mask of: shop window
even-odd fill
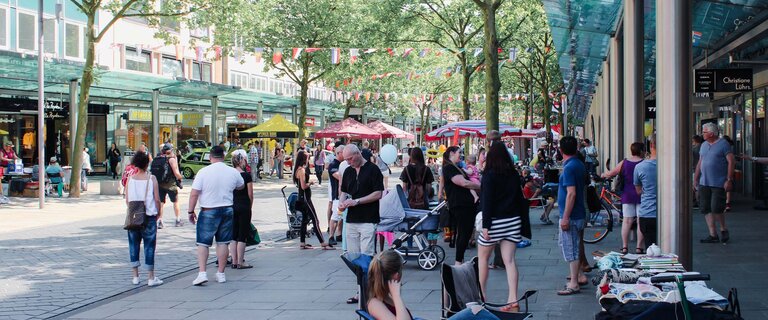
[[[83,34],[84,34],[83,27],[75,24],[65,23],[65,56],[72,58],[82,59],[85,51],[84,47]]]
[[[8,48],[9,33],[10,27],[9,29],[8,7],[0,7],[0,48]]]
[[[181,61],[169,56],[162,56],[162,75],[167,76],[174,78],[180,77],[184,77],[182,60]]]
[[[138,50],[134,48],[125,48],[125,69],[128,70],[138,71],[150,73],[151,71],[151,54],[148,52]]]
[[[758,98],[756,108],[756,117],[759,118],[764,118],[765,116],[766,93],[768,93],[768,89],[759,89],[757,92],[757,96]]]
[[[211,82],[211,64],[207,63],[197,62],[193,62],[192,79],[195,80],[202,81]]]
[[[33,51],[37,49],[36,42],[37,27],[36,22],[36,15],[27,13],[19,12],[17,18],[17,46],[19,50],[24,50]]]

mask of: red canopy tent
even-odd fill
[[[378,120],[372,122],[368,123],[368,127],[381,134],[381,138],[396,138],[414,140],[414,135],[395,127]]]
[[[316,132],[315,131],[314,138],[329,138],[342,137],[352,139],[378,139],[383,136],[379,133],[361,123],[351,118],[347,118],[342,121],[337,123],[333,123],[324,129]]]

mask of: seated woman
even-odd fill
[[[376,320],[413,320],[417,319],[412,316],[410,312],[406,307],[401,295],[401,285],[403,260],[399,254],[392,250],[386,250],[376,255],[372,260],[368,272],[368,280],[369,300],[367,304],[368,313]],[[467,319],[480,320],[497,320],[500,319],[486,310],[481,310],[476,314],[469,309],[464,310],[450,317],[449,320],[463,320]]]
[[[58,163],[56,157],[52,157],[49,162],[49,166],[45,170],[49,178],[52,185],[56,185],[58,197],[61,198],[63,195],[63,187],[64,185],[62,175],[62,169]]]
[[[526,199],[539,198],[540,196],[541,200],[532,200],[529,205],[533,207],[537,207],[544,206],[544,211],[540,217],[540,221],[541,221],[546,225],[550,225],[554,223],[548,218],[554,206],[554,201],[547,196],[542,194],[542,190],[535,180],[532,176],[527,176],[522,179],[524,179],[523,194]]]

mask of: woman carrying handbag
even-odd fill
[[[137,152],[132,159],[132,164],[138,171],[129,178],[125,190],[125,197],[128,210],[124,229],[127,230],[129,249],[130,262],[132,269],[132,283],[137,286],[140,282],[138,268],[141,264],[139,259],[141,242],[144,241],[145,268],[148,272],[148,286],[158,286],[164,282],[154,275],[154,261],[157,231],[157,209],[160,205],[157,179],[146,171],[150,160],[145,152]]]

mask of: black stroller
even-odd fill
[[[285,200],[286,212],[289,227],[286,233],[286,238],[290,240],[291,239],[298,238],[300,230],[303,217],[303,213],[296,209],[296,204],[298,200],[298,192],[293,192],[287,197],[284,190],[288,187],[287,186],[281,187],[281,192]],[[312,229],[307,230],[308,236],[313,236],[315,231],[313,226]]]

